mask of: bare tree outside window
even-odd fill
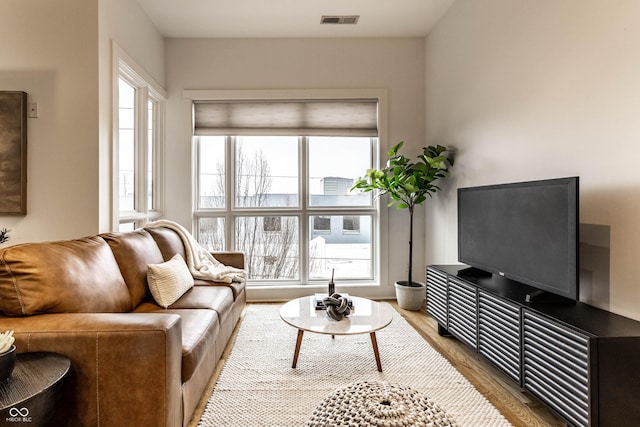
[[[224,218],[216,217],[210,218],[201,218],[199,221],[199,243],[204,247],[211,251],[223,251],[225,248],[225,223]]]
[[[294,280],[299,277],[298,228],[298,217],[286,216],[279,217],[281,228],[278,232],[265,231],[264,220],[270,217],[252,217],[236,217],[236,249],[244,252],[248,275],[249,279],[258,280]]]
[[[249,215],[245,216],[237,215],[234,220],[235,250],[244,252],[247,272],[249,280],[296,280],[299,276],[299,219],[295,216],[276,216],[272,215],[258,216]],[[244,208],[261,208],[281,204],[284,196],[272,193],[273,179],[269,162],[262,149],[246,151],[241,141],[237,141],[235,145],[235,205]],[[201,218],[199,224],[199,242],[211,250],[222,250],[224,246],[224,218]],[[223,159],[219,159],[215,167],[215,173],[207,175],[209,188],[212,194],[224,194],[225,178]],[[224,205],[217,200],[209,201],[205,196],[201,202],[206,207],[218,207]]]
[[[243,207],[264,207],[269,205],[268,196],[270,192],[272,184],[271,170],[262,150],[255,151],[253,155],[245,153],[242,142],[236,143],[235,171],[236,177],[236,206]]]
[[[282,231],[281,218],[282,217],[274,216],[267,216],[269,217],[264,217],[263,224],[263,230],[266,232],[278,232]]]

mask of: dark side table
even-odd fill
[[[46,352],[18,353],[14,371],[8,379],[0,384],[0,426],[46,426],[53,416],[62,391],[64,380],[69,371],[70,365],[69,359],[59,354]]]

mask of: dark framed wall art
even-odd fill
[[[0,215],[26,215],[27,159],[27,93],[19,91],[0,91]]]

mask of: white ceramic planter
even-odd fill
[[[412,287],[401,285],[397,282],[395,283],[396,297],[399,307],[406,310],[415,311],[420,310],[424,301],[426,298],[426,285],[422,283],[416,282],[413,282],[421,284],[419,287],[413,286]]]

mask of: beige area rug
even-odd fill
[[[305,332],[296,370],[291,368],[297,330],[286,324],[279,317],[280,305],[250,305],[240,327],[235,344],[221,373],[199,423],[203,427],[236,426],[240,427],[267,426],[271,427],[304,426],[318,404],[336,389],[352,383],[366,381],[383,381],[402,385],[418,391],[431,399],[461,426],[478,427],[511,425],[449,362],[436,351],[393,309],[393,321],[388,327],[376,333],[382,363],[383,373],[377,371],[369,334],[350,336],[338,336],[334,339],[327,335]]]

